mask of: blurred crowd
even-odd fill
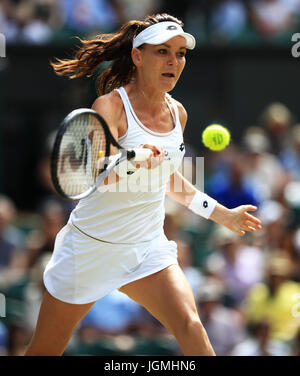
[[[49,43],[68,43],[74,35],[86,37],[100,33],[115,32],[122,24],[130,19],[142,19],[145,15],[160,12],[166,12],[180,18],[184,21],[186,30],[194,34],[200,45],[238,45],[243,46],[265,44],[289,45],[292,33],[297,32],[300,22],[300,0],[200,0],[196,1],[188,0],[180,3],[169,0],[2,0],[0,4],[0,30],[5,36],[8,44],[34,44],[41,45]]]
[[[225,150],[218,152],[205,151],[205,191],[223,204],[230,208],[243,204],[252,204],[258,207],[257,215],[262,221],[263,229],[242,237],[222,227],[195,215],[170,199],[166,200],[165,232],[168,238],[176,241],[178,246],[178,260],[193,290],[201,319],[217,355],[247,356],[261,356],[300,355],[300,126],[287,106],[282,103],[270,103],[257,118],[257,122],[245,129],[242,141],[232,143]],[[22,355],[34,329],[44,289],[42,278],[44,268],[51,255],[56,234],[65,224],[74,204],[61,200],[54,194],[49,171],[49,160],[47,156],[40,161],[37,171],[40,183],[44,188],[45,194],[37,211],[25,214],[17,210],[13,201],[6,195],[0,194],[0,291],[6,298],[6,317],[0,318],[0,355]],[[76,330],[66,350],[64,355],[181,355],[177,342],[147,311],[118,291],[114,291],[95,303]],[[49,135],[49,151],[53,138],[53,134]],[[199,157],[200,151],[194,150]]]
[[[168,199],[166,203],[165,231],[169,239],[175,240],[178,245],[178,258],[195,296],[199,313],[217,355],[300,355],[300,125],[284,103],[270,103],[257,118],[257,122],[248,126],[241,141],[233,143],[222,152],[205,152],[205,191],[229,209],[242,204],[252,204],[258,207],[257,215],[262,220],[263,230],[242,237],[199,217]],[[0,4],[0,32],[5,35],[7,44],[30,44],[69,43],[73,35],[90,36],[99,33],[113,32],[129,19],[142,19],[147,13],[166,12],[183,19],[186,30],[194,34],[200,45],[232,45],[289,44],[292,35],[300,26],[300,0],[189,0],[179,3],[169,0],[2,0]],[[44,289],[42,278],[44,268],[51,255],[56,235],[66,222],[74,204],[59,199],[54,193],[50,177],[48,152],[37,165],[37,181],[42,188],[43,196],[35,212],[25,213],[19,211],[12,199],[0,192],[0,282],[1,304],[5,296],[5,317],[0,317],[0,355],[22,355],[34,330]],[[180,349],[172,336],[140,306],[118,291],[114,291],[96,303],[78,327],[64,355],[181,355]],[[202,154],[187,145],[187,156]],[[50,151],[54,136],[50,133],[48,146]]]

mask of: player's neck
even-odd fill
[[[136,83],[132,85],[132,86],[129,94],[135,105],[136,106],[143,108],[152,113],[156,113],[160,111],[166,105],[165,98],[165,93],[161,92],[155,91],[152,87],[143,85],[143,86],[139,85]]]

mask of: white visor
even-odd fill
[[[160,22],[150,26],[145,29],[136,36],[133,40],[133,48],[136,48],[140,46],[145,43],[154,45],[158,45],[163,43],[169,40],[174,37],[179,36],[183,36],[186,41],[186,48],[190,49],[194,49],[196,43],[194,38],[191,34],[184,32],[181,26],[174,22],[164,21],[166,22]]]

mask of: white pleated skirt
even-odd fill
[[[82,232],[69,222],[57,235],[52,256],[44,271],[44,284],[49,294],[62,301],[74,304],[84,304],[93,302],[103,297],[112,291],[121,287],[126,284],[160,271],[173,264],[177,264],[177,244],[173,241],[169,241],[164,234],[151,241],[138,244],[119,244],[103,242],[90,237]]]

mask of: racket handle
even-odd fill
[[[132,149],[129,153],[128,151],[128,155],[130,155],[129,159],[135,161],[143,161],[147,160],[150,156],[152,152],[152,150],[147,148],[137,148],[133,150]]]

